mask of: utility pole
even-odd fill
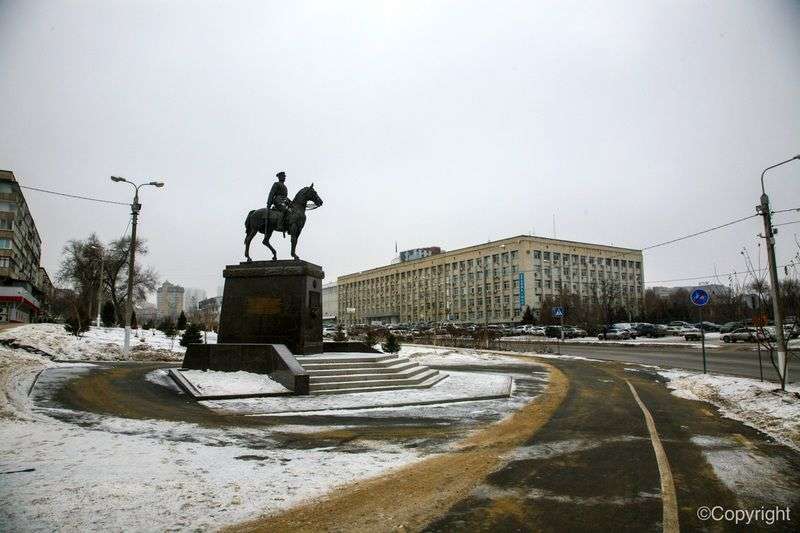
[[[135,256],[138,215],[141,209],[138,193],[141,187],[147,185],[151,185],[159,188],[164,186],[164,182],[158,182],[154,181],[138,185],[124,178],[112,176],[111,180],[115,182],[124,182],[133,186],[135,191],[133,202],[131,206],[132,222],[131,239],[129,252],[128,281],[125,314],[125,328],[123,352],[126,354],[130,352],[130,343],[131,321],[133,309],[133,288],[135,264]]]
[[[775,235],[777,231],[772,225],[769,198],[765,191],[764,182],[765,173],[769,170],[795,160],[800,160],[800,154],[789,159],[766,168],[761,175],[762,194],[760,198],[760,204],[756,206],[756,212],[762,215],[764,224],[764,235],[767,245],[768,268],[770,277],[770,290],[772,299],[777,347],[778,365],[782,388],[785,390],[785,386],[788,380],[788,368],[787,351],[783,328],[783,319],[781,312],[780,292],[775,253]]]
[[[98,296],[97,326],[97,327],[101,327],[101,313],[103,290],[104,264],[104,256],[102,248],[100,248],[100,274]]]

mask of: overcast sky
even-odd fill
[[[111,174],[142,181],[164,179],[166,188],[143,190],[139,233],[148,240],[150,253],[145,259],[165,279],[215,295],[224,265],[243,260],[244,217],[249,210],[263,206],[275,173],[285,169],[290,196],[312,181],[326,205],[310,214],[298,248],[301,258],[323,265],[328,278],[389,263],[397,240],[400,249],[439,245],[447,250],[523,233],[552,236],[555,213],[558,238],[639,248],[751,214],[760,196],[759,175],[764,167],[800,153],[800,1],[456,2],[267,2],[29,1],[0,1],[0,168],[13,170],[21,184],[129,202],[130,187],[108,181]],[[760,221],[755,219],[709,235],[645,253],[647,283],[744,269],[742,246],[755,253]],[[65,241],[97,232],[106,241],[122,236],[128,221],[128,208],[62,198],[29,191],[25,193],[43,240],[43,265],[54,276]],[[800,207],[800,161],[768,173],[767,186],[775,209]],[[797,252],[798,224],[782,227],[777,239],[781,265]],[[288,257],[289,241],[274,235],[280,258]],[[268,258],[258,239],[253,244],[253,258]],[[800,220],[800,213],[789,213],[775,222]]]

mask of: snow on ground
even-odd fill
[[[400,357],[407,357],[421,364],[438,367],[455,366],[510,366],[526,364],[517,358],[522,357],[530,357],[579,360],[606,363],[607,361],[580,356],[533,352],[513,352],[489,351],[466,348],[436,347],[424,345],[403,344],[399,353]]]
[[[687,341],[681,336],[668,336],[656,338],[637,337],[636,339],[614,340],[601,340],[593,336],[568,339],[564,340],[566,344],[618,345],[627,346],[675,346],[695,348],[701,348],[701,341]],[[519,336],[504,337],[499,340],[506,342],[532,342],[552,345],[556,343],[557,339],[538,336],[523,335]],[[714,332],[707,332],[705,340],[706,348],[717,348],[722,347],[721,334]]]
[[[321,496],[338,485],[379,474],[415,460],[418,453],[397,446],[376,442],[351,444],[346,452],[327,449],[284,449],[269,440],[268,430],[250,430],[249,434],[223,429],[210,429],[194,425],[110,418],[104,418],[101,426],[91,429],[51,419],[16,423],[1,420],[0,469],[4,474],[0,489],[0,521],[8,531],[167,530],[208,530],[286,508],[305,499]]]
[[[745,378],[705,374],[676,370],[665,370],[657,373],[670,380],[666,385],[673,390],[673,394],[686,399],[706,401],[718,407],[723,415],[742,422],[767,434],[779,441],[800,451],[800,385],[789,385],[785,392],[779,390],[778,384]]]
[[[115,327],[111,328],[93,326],[80,338],[67,333],[62,324],[27,324],[0,332],[0,339],[14,339],[20,344],[31,346],[42,350],[61,360],[105,361],[118,360],[181,360],[186,348],[180,346],[178,335],[173,339],[156,330],[135,330],[131,337],[131,352],[129,358],[121,351],[124,344],[124,328]],[[208,343],[216,343],[216,333],[208,333]]]
[[[287,393],[291,391],[265,374],[259,374],[242,371],[230,372],[194,370],[177,370],[200,392],[206,396],[236,395],[253,394]]]

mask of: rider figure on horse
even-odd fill
[[[270,190],[267,202],[267,211],[265,223],[265,228],[269,221],[269,210],[273,209],[278,212],[278,220],[276,230],[284,232],[285,235],[289,210],[288,191],[285,182],[286,176],[285,172],[281,171],[276,174],[278,181],[273,184]],[[263,243],[267,245],[267,239],[266,234]]]

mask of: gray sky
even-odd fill
[[[396,240],[400,249],[436,245],[451,249],[522,233],[552,236],[555,212],[558,237],[639,248],[751,214],[760,194],[760,170],[800,152],[800,2],[712,2],[374,2],[14,2],[0,1],[0,168],[12,169],[23,184],[129,202],[129,187],[109,182],[109,175],[166,180],[165,189],[145,189],[139,229],[152,250],[146,260],[167,280],[216,292],[224,265],[243,260],[244,215],[263,204],[276,171],[285,169],[290,195],[313,181],[326,205],[311,213],[299,246],[300,257],[324,266],[328,278],[390,262]],[[712,234],[645,253],[647,282],[744,269],[742,246],[755,253],[760,221],[755,219]],[[43,265],[54,275],[65,240],[95,232],[108,241],[121,236],[128,220],[127,208],[26,193],[43,240]],[[769,173],[767,184],[775,209],[800,207],[800,161]],[[795,253],[800,224],[781,227],[777,248],[781,265]],[[280,257],[288,257],[288,240],[275,236]],[[254,258],[267,258],[266,249],[254,240]],[[798,212],[776,221],[800,220]]]

